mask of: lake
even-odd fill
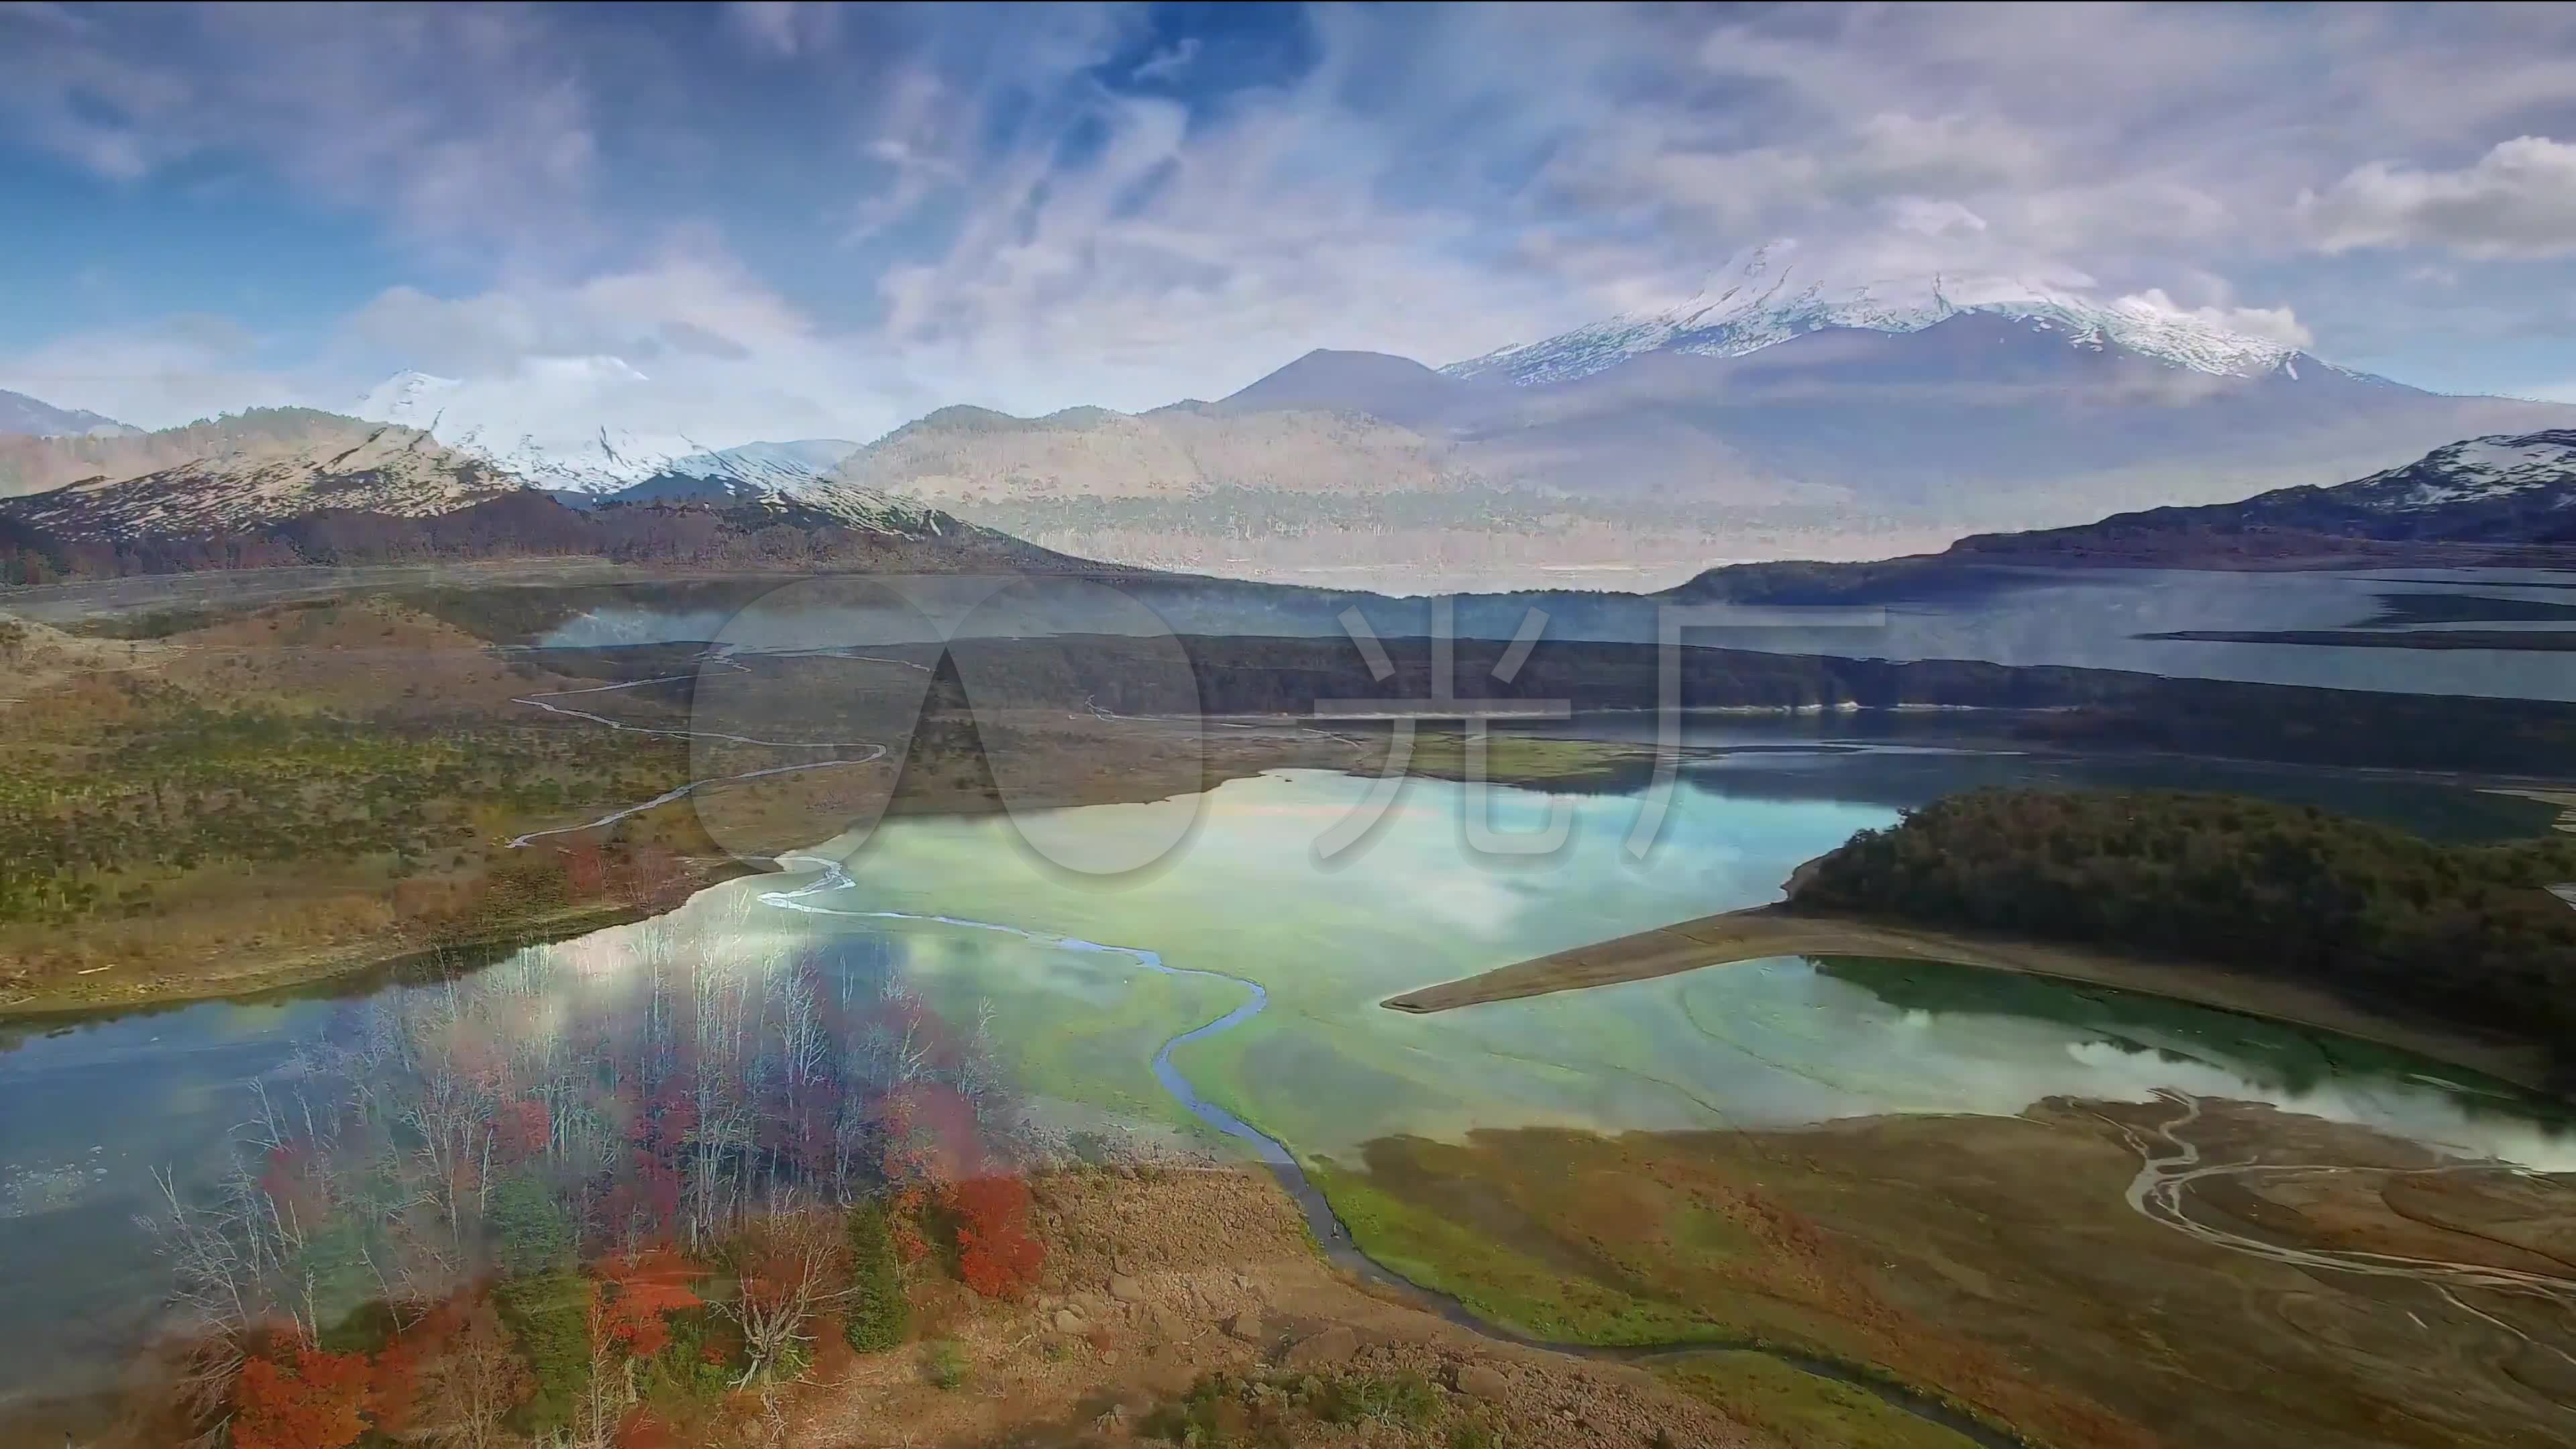
[[[2075,666],[2217,680],[2430,694],[2576,700],[2576,654],[2499,648],[2406,648],[2408,636],[2439,628],[2563,634],[2566,625],[2524,616],[2570,603],[2567,575],[2557,570],[2388,569],[2273,572],[1977,567],[1911,581],[1851,602],[1884,609],[1883,621],[1803,624],[1773,622],[1690,628],[1684,642],[1699,646],[1896,660],[1959,659],[2022,666]],[[1546,639],[1652,643],[1662,602],[1653,597],[1572,591],[1407,599],[1206,583],[1132,585],[1147,614],[1098,583],[1042,580],[987,605],[984,586],[930,582],[918,591],[922,612],[872,599],[873,583],[792,580],[740,607],[680,608],[647,601],[596,606],[541,632],[537,646],[575,648],[720,640],[744,650],[919,643],[935,637],[1135,632],[1141,620],[1181,635],[1342,636],[1341,611],[1355,605],[1381,638],[1429,636],[1444,607],[1458,637],[1512,639],[1533,606],[1548,613]],[[2302,644],[2151,638],[2194,630],[2243,632],[2357,630],[2369,644]]]
[[[1051,839],[1113,846],[1182,808],[1195,817],[1180,847],[1152,866],[1108,879],[1065,872],[1021,839],[1009,819],[900,819],[787,860],[788,872],[716,885],[664,917],[530,950],[452,986],[384,986],[371,997],[291,994],[59,1024],[12,1023],[0,1037],[0,1264],[0,1407],[104,1383],[145,1328],[164,1273],[134,1215],[156,1211],[154,1171],[204,1191],[261,1112],[290,1115],[298,1088],[341,1070],[394,1013],[416,1009],[478,1023],[502,1051],[535,1050],[649,1009],[659,982],[692,969],[754,1026],[899,987],[918,994],[957,1037],[981,1041],[1055,1128],[1216,1144],[1221,1138],[1156,1076],[1166,1043],[1232,1014],[1234,1025],[1172,1045],[1163,1063],[1207,1104],[1312,1162],[1396,1133],[1453,1138],[1474,1128],[1549,1125],[1598,1129],[1775,1128],[1889,1114],[2013,1114],[2049,1096],[2144,1102],[2161,1090],[2253,1102],[2541,1171],[2576,1171],[2576,1138],[2553,1110],[2474,1075],[2319,1033],[2124,993],[1938,965],[1782,959],[1431,1016],[1391,1013],[1377,1003],[1404,990],[1657,924],[1776,899],[1790,868],[1912,805],[1976,783],[2206,783],[2337,805],[2459,839],[2542,829],[2548,807],[2460,790],[2321,771],[2049,759],[1801,738],[1780,728],[1727,726],[1699,742],[1723,748],[1687,769],[1658,845],[1641,861],[1622,853],[1635,797],[1496,789],[1483,804],[1505,838],[1565,820],[1566,843],[1544,854],[1496,857],[1467,848],[1463,786],[1413,779],[1360,845],[1324,861],[1316,842],[1368,796],[1371,782],[1328,771],[1285,771],[1234,781],[1175,806],[1096,806],[1052,814]]]

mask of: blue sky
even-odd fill
[[[2166,300],[2422,386],[2576,398],[2576,9],[2224,7],[1089,7],[909,9],[823,5],[89,8],[4,4],[0,32],[0,385],[154,426],[260,402],[341,405],[400,367],[465,378],[538,409],[686,419],[703,437],[866,436],[950,401],[1032,412],[1086,402],[1131,409],[1230,391],[1314,346],[1377,348],[1440,363],[1688,293],[1729,256],[1786,237],[1817,270],[1848,279],[1975,272]],[[567,361],[608,355],[651,380],[597,397]]]

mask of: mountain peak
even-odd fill
[[[1470,389],[1461,380],[1408,358],[1370,351],[1315,349],[1213,405],[1221,413],[1301,411],[1362,412],[1407,426],[1429,417]]]
[[[649,379],[621,359],[610,355],[540,358],[524,364],[521,376],[505,381],[460,379],[411,370],[396,373],[358,399],[350,411],[358,417],[433,433],[440,442],[552,491],[579,494],[609,494],[667,470],[677,460],[711,452],[706,445],[683,434],[644,434],[584,420],[582,402]]]
[[[2524,434],[2494,435],[2467,439],[2437,448],[2415,461],[2330,490],[2341,500],[2378,512],[2408,512],[2460,504],[2555,494],[2552,507],[2576,507],[2576,429],[2557,429]]]
[[[111,418],[87,410],[61,408],[24,394],[0,389],[0,434],[42,437],[119,437],[136,435],[141,431]]]
[[[2171,366],[2214,375],[2253,377],[2290,365],[2298,353],[2289,343],[2236,331],[2151,291],[2104,301],[2053,283],[2010,277],[1930,274],[1850,281],[1806,273],[1786,247],[1757,248],[1720,271],[1691,298],[1670,307],[1632,311],[1533,343],[1517,344],[1439,369],[1454,379],[1498,375],[1519,384],[1567,381],[1596,373],[1642,353],[1662,350],[1713,356],[1742,356],[1804,333],[1831,328],[1858,328],[1891,333],[1916,332],[1963,313],[1987,313],[2031,322],[2085,349],[2114,344]]]

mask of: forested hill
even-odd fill
[[[2187,957],[2328,986],[2376,1005],[2541,1042],[2563,1071],[2576,1077],[2576,911],[2545,887],[2576,880],[2576,838],[2481,846],[2441,845],[2390,827],[2254,799],[2215,794],[1980,790],[1939,801],[1886,830],[1862,830],[1797,881],[1790,904],[1796,911],[1843,912],[2054,939],[2144,954]]]

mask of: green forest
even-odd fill
[[[1985,789],[1941,800],[1886,830],[1865,830],[1821,860],[1793,892],[1793,909],[1856,913],[2198,959],[2325,985],[2375,1004],[2462,1025],[2501,1030],[2548,1046],[2562,1070],[2576,1070],[2576,910],[2545,887],[2576,880],[2576,837],[2483,845],[2441,845],[2396,828],[2230,794]]]

